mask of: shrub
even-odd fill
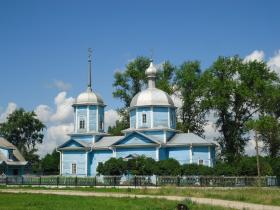
[[[145,157],[146,156],[140,156],[135,158],[127,160],[127,173],[134,175],[152,175],[155,173],[156,169],[156,162],[154,159]]]
[[[125,173],[126,171],[126,162],[122,160],[124,159],[118,158],[110,158],[110,159],[103,164],[104,163],[99,163],[98,168],[97,166],[97,171],[99,174],[108,175],[121,175]]]
[[[181,174],[184,175],[212,175],[213,173],[213,168],[207,166],[194,164],[185,164],[181,166]]]
[[[172,158],[164,160],[162,160],[157,162],[156,175],[174,176],[180,175],[181,173],[181,169],[180,165],[178,161]]]
[[[227,163],[217,162],[215,166],[214,165],[213,173],[214,175],[219,176],[234,176],[238,175],[238,172],[236,167]]]

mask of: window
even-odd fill
[[[142,114],[142,123],[145,124],[147,123],[146,114]]]
[[[85,120],[83,119],[79,121],[79,128],[81,129],[85,129]]]
[[[8,158],[9,160],[13,160],[13,151],[11,150],[9,150],[8,154]]]
[[[77,172],[77,168],[76,163],[72,163],[72,174],[76,174]]]
[[[203,160],[199,160],[199,165],[203,165]]]

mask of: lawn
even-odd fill
[[[162,187],[154,189],[146,188],[139,189],[129,188],[99,188],[89,187],[81,188],[83,187],[76,188],[72,188],[68,187],[66,188],[62,188],[63,190],[67,189],[68,190],[91,191],[98,192],[112,192],[141,194],[160,195],[175,195],[193,197],[218,198],[216,199],[232,200],[253,203],[280,206],[280,188],[260,188],[256,187],[240,188],[225,188],[219,187],[213,188],[207,187],[209,188],[192,187],[188,188],[168,187]],[[44,188],[40,187],[40,189],[50,189],[48,188]],[[33,188],[27,187],[31,190]],[[34,187],[35,190],[39,188]],[[56,189],[61,189],[59,188],[53,188]]]
[[[43,209],[50,210],[70,209],[77,210],[106,210],[104,209],[113,210],[155,210],[174,210],[179,202],[157,199],[135,198],[119,198],[97,197],[64,196],[58,195],[50,195],[28,194],[20,194],[0,193],[0,206],[1,210],[45,210]],[[187,205],[193,210],[224,210],[229,209],[220,207],[194,204],[189,201],[182,202]]]

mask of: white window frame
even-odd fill
[[[86,130],[86,119],[83,117],[79,117],[78,126],[79,130]],[[81,126],[82,124],[83,126],[84,127]]]
[[[77,163],[73,162],[72,164],[71,162],[71,174],[73,175],[77,175]],[[74,174],[73,166],[75,166],[75,172]]]
[[[204,165],[204,160],[203,159],[199,159],[198,161],[198,165]]]

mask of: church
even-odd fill
[[[104,129],[104,114],[105,104],[101,97],[92,90],[91,79],[91,55],[88,60],[89,66],[88,86],[86,91],[81,93],[76,99],[73,105],[74,111],[74,132],[69,134],[69,140],[56,148],[60,155],[60,175],[81,176],[97,176],[96,170],[99,163],[103,163],[112,157],[117,158],[129,158],[143,155],[154,159],[158,161],[170,158],[174,158],[181,164],[189,164],[193,163],[212,167],[215,163],[215,154],[216,142],[207,140],[192,133],[183,133],[176,129],[176,108],[172,99],[167,93],[157,88],[155,83],[157,72],[155,65],[151,62],[149,67],[145,71],[148,81],[148,85],[146,89],[135,95],[130,104],[129,110],[130,118],[130,127],[122,131],[123,136],[112,136],[106,133]]]

